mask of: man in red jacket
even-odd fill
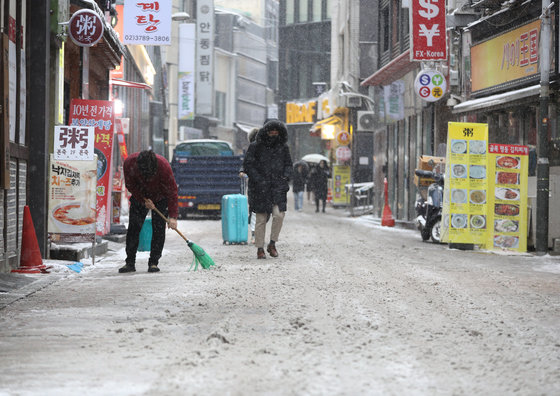
[[[126,240],[126,265],[119,269],[119,273],[132,272],[136,270],[135,265],[136,255],[139,243],[139,235],[148,210],[157,209],[169,218],[168,228],[177,229],[178,203],[178,196],[177,187],[171,167],[166,159],[150,150],[145,150],[138,153],[131,154],[125,161],[123,167],[126,187],[131,194],[130,202],[129,221]],[[165,240],[165,220],[155,212],[152,216],[152,235],[150,255],[148,263],[148,272],[159,272],[158,263],[161,256]]]

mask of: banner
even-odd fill
[[[489,229],[487,247],[496,250],[509,250],[525,252],[527,247],[527,231],[528,227],[527,218],[528,174],[528,158],[529,150],[527,146],[496,144],[489,144],[488,170],[490,175],[496,175],[488,180],[489,193],[488,200],[489,209],[488,216]]]
[[[451,243],[473,244],[484,245],[487,239],[487,192],[488,186],[487,157],[488,125],[477,123],[461,123],[449,122],[446,163],[447,167],[444,191],[444,200],[442,230],[442,239]]]
[[[197,114],[206,115],[213,115],[214,94],[213,87],[213,72],[214,36],[214,4],[213,0],[197,0],[196,5],[196,22],[196,59],[195,63],[196,73],[196,110]]]
[[[119,151],[121,155],[122,161],[126,160],[128,156],[127,151],[125,136],[123,126],[123,119],[121,118],[116,118],[115,121],[115,126],[117,133],[117,138],[119,146]]]
[[[94,235],[96,230],[96,179],[97,159],[82,161],[72,161],[56,160],[51,153],[50,158],[49,187],[48,232],[55,234],[72,234],[79,238]]]
[[[94,151],[97,156],[97,229],[97,235],[105,235],[110,231],[111,209],[112,173],[112,163],[113,141],[114,125],[113,102],[109,101],[76,99],[71,99],[69,122],[71,126],[93,126],[95,130]]]
[[[178,95],[178,118],[181,120],[190,120],[194,119],[195,107],[195,57],[196,25],[191,23],[187,24],[179,24],[179,52],[178,75],[178,83],[177,87]]]

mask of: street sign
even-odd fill
[[[102,38],[104,30],[103,22],[100,16],[92,10],[86,9],[82,9],[82,10],[75,12],[71,18],[68,25],[69,35],[72,40],[76,45],[84,47],[90,47],[94,45]]]
[[[341,146],[337,148],[335,154],[337,159],[342,161],[346,161],[350,159],[351,157],[351,149],[346,146]]]
[[[435,102],[442,98],[445,93],[446,93],[447,87],[446,79],[441,72],[434,70],[422,70],[417,76],[414,83],[415,91],[422,99],[431,102]]]

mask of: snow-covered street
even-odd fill
[[[211,269],[187,272],[193,256],[183,239],[169,229],[159,273],[146,273],[148,253],[139,253],[136,273],[118,275],[117,270],[124,262],[124,244],[111,243],[111,251],[80,273],[68,272],[40,276],[60,276],[59,280],[1,309],[0,325],[0,395],[258,395],[510,395],[559,395],[560,387],[560,258],[452,250],[445,245],[422,243],[418,231],[381,227],[366,218],[351,218],[341,209],[316,214],[308,202],[303,213],[288,210],[278,247],[280,257],[257,260],[254,245],[223,245],[219,220],[181,220],[178,227],[211,255],[217,265]]]

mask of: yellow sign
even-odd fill
[[[347,201],[345,185],[350,183],[350,166],[335,165],[333,166],[332,191],[332,195],[333,205],[346,205]]]
[[[498,144],[489,144],[488,166],[489,174],[494,176],[488,180],[488,217],[489,230],[487,242],[487,248],[497,250],[509,250],[525,252],[527,245],[527,206],[528,184],[528,146]]]
[[[488,125],[477,123],[459,123],[449,122],[448,129],[447,156],[446,160],[447,168],[444,192],[444,200],[442,232],[442,239],[454,243],[476,244],[483,245],[487,239],[487,159]]]
[[[286,124],[299,123],[313,123],[316,112],[316,101],[311,101],[304,103],[286,102]]]
[[[472,90],[474,92],[508,82],[538,74],[539,46],[540,19],[477,45],[471,47],[471,68]]]

